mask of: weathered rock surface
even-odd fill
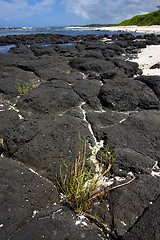
[[[141,76],[136,79],[145,83],[145,84],[151,88],[159,99],[160,99],[160,76]]]
[[[131,81],[116,82],[108,80],[102,87],[100,91],[98,96],[103,106],[114,110],[123,111],[131,111],[141,109],[158,109],[160,108],[160,104],[159,100],[152,90],[143,83],[139,81],[135,80]]]
[[[114,189],[110,196],[111,205],[111,209],[113,216],[113,224],[115,232],[118,236],[125,234],[128,228],[129,229],[136,222],[138,218],[140,218],[146,209],[151,203],[152,202],[156,200],[159,194],[160,189],[158,186],[159,179],[157,179],[151,176],[141,175],[143,176],[140,176],[133,182],[131,184],[115,190]]]
[[[100,236],[100,230],[97,228],[86,219],[80,219],[73,211],[66,207],[63,207],[57,204],[49,208],[47,208],[38,213],[25,227],[18,232],[17,232],[13,238],[10,239],[15,240],[19,240],[23,239],[30,240],[42,239],[61,240],[69,239],[72,240],[77,239],[75,240],[88,239],[98,240],[102,239]]]
[[[53,115],[42,117],[36,120],[22,120],[20,124],[19,123],[17,127],[13,127],[7,130],[4,136],[5,146],[6,153],[10,156],[17,159],[27,165],[31,167],[37,171],[42,175],[50,179],[55,182],[55,177],[59,175],[59,167],[62,161],[62,157],[66,159],[66,161],[70,162],[78,156],[78,152],[80,147],[79,138],[79,132],[82,137],[86,137],[91,143],[94,143],[93,138],[88,128],[87,123],[83,119],[83,115],[80,119],[79,116],[72,116],[69,114],[63,114],[60,116],[55,116]]]
[[[136,237],[137,235],[140,240],[147,239],[145,240],[154,239],[158,239],[160,235],[160,224],[159,220],[160,204],[160,197],[158,197],[155,202],[151,202],[150,206],[146,209],[145,210],[141,216],[135,224],[133,228],[131,228],[129,232],[125,235],[124,239],[126,240],[131,239],[135,240],[137,239]]]
[[[81,57],[73,59],[70,63],[70,66],[83,72],[88,71],[103,72],[107,69],[111,69],[115,67],[115,65],[110,61],[106,61],[94,58],[79,58]]]
[[[0,239],[4,240],[33,239],[103,239],[132,239],[152,239],[159,240],[159,199],[160,189],[159,185],[160,151],[160,101],[159,76],[142,76],[137,64],[123,60],[149,44],[160,44],[158,38],[154,35],[139,36],[135,37],[130,34],[112,35],[112,41],[101,42],[104,36],[91,35],[75,37],[45,34],[25,36],[12,36],[0,37],[0,44],[20,44],[10,50],[9,54],[0,54],[0,149],[1,155],[0,164]],[[102,233],[96,225],[87,219],[81,219],[69,208],[61,204],[54,186],[56,182],[55,178],[60,177],[60,165],[63,157],[67,163],[73,163],[80,149],[79,134],[87,139],[92,146],[103,139],[103,146],[113,149],[117,157],[108,176],[110,181],[109,192],[103,202],[96,202],[91,213],[107,226],[111,232],[110,236]],[[35,87],[17,98],[18,92],[15,87],[18,81],[24,84],[36,83]],[[77,41],[79,42],[71,46],[58,45],[57,43],[63,43]],[[20,46],[28,43],[32,46]],[[52,44],[46,47],[41,44]],[[135,174],[135,180],[131,181]]]
[[[6,110],[4,111],[0,111],[0,138],[3,138],[3,136],[7,128],[19,120],[19,118],[18,113],[17,113],[13,110]]]
[[[18,100],[17,104],[17,108],[22,109],[28,112],[28,114],[32,114],[30,113],[37,114],[62,114],[67,111],[73,108],[74,107],[79,106],[82,101],[82,100],[74,91],[70,85],[66,82],[59,79],[59,80],[56,79],[51,81],[43,83],[40,86],[29,91]]]
[[[22,166],[17,162],[11,159],[4,158],[0,157],[0,213],[1,211],[0,218],[0,238],[3,240],[10,239],[19,229],[23,228],[29,219],[31,220],[34,215],[37,212],[51,204],[53,204],[58,201],[58,196],[55,188],[53,184],[49,182]]]
[[[138,64],[134,62],[125,61],[121,59],[116,58],[118,59],[113,59],[112,62],[116,65],[114,66],[121,68],[119,69],[124,69],[125,72],[128,77],[132,77],[138,73]]]
[[[101,83],[99,81],[91,80],[83,80],[79,82],[78,82],[75,84],[73,86],[74,91],[83,99],[86,101],[91,98],[94,98],[98,96],[100,88],[101,88]]]

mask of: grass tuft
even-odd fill
[[[67,165],[65,160],[62,158],[62,163],[60,167],[60,180],[56,179],[58,192],[63,196],[65,201],[73,208],[76,213],[83,213],[90,209],[94,202],[98,199],[103,199],[107,193],[107,189],[102,188],[103,184],[104,176],[109,172],[113,162],[115,158],[114,154],[108,149],[106,148],[100,156],[99,158],[100,164],[99,170],[97,173],[96,168],[87,156],[87,144],[86,140],[82,140],[80,137],[80,149],[79,154],[76,160],[71,164]],[[62,173],[62,166],[65,170],[65,174]]]
[[[15,85],[15,87],[19,94],[19,96],[27,92],[28,92],[29,88],[29,85],[26,83],[21,83],[20,81],[16,83],[18,84]]]
[[[36,87],[40,84],[38,83],[37,83],[33,80],[31,80],[30,83],[22,83],[21,81],[17,81],[17,84],[15,86],[16,89],[19,94],[19,96],[23,95],[24,94],[35,87]]]

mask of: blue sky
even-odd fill
[[[160,5],[159,0],[0,0],[0,27],[37,27],[58,26],[81,25],[92,23],[118,23],[135,15],[148,13],[157,10],[156,6]]]

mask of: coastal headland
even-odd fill
[[[160,186],[159,182],[160,176],[160,77],[158,71],[160,67],[160,61],[159,56],[153,53],[153,48],[159,50],[160,42],[160,36],[153,33],[153,28],[152,33],[134,36],[130,33],[109,35],[97,36],[92,34],[84,36],[80,35],[75,37],[71,36],[47,34],[16,35],[0,37],[0,46],[12,44],[16,45],[6,54],[0,53],[0,193],[0,240],[6,240],[52,240],[77,240],[84,239],[91,240],[114,239],[132,240],[136,239],[159,240]],[[65,169],[60,169],[63,158],[70,167],[78,156],[80,148],[79,135],[86,139],[93,149],[111,148],[116,156],[110,171],[105,176],[105,181],[101,187],[106,191],[103,197],[99,197],[88,212],[88,216],[84,214],[77,214],[70,205],[70,203],[59,198],[56,179],[60,179]],[[93,170],[99,158],[99,151],[93,164]],[[109,164],[109,160],[105,162],[106,168]],[[155,70],[157,75],[151,74]],[[149,71],[145,74],[146,67]],[[90,155],[94,152],[89,150]]]

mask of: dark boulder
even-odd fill
[[[66,207],[56,204],[49,208],[47,208],[38,213],[35,217],[24,226],[20,231],[16,233],[12,239],[13,240],[37,240],[37,238],[41,240],[45,239],[56,240],[65,240],[67,239],[72,240],[91,239],[96,240],[100,240],[102,239],[101,235],[101,231],[96,226],[92,224],[85,218],[81,218],[76,215],[72,210]]]
[[[109,69],[103,73],[101,75],[100,73],[101,79],[101,80],[104,84],[108,82],[108,81],[112,79],[115,83],[118,82],[116,83],[127,81],[128,83],[129,79],[125,73],[123,69],[115,68],[113,69]]]
[[[106,43],[106,48],[114,51],[116,55],[119,55],[123,53],[124,52],[124,48],[123,48],[119,46],[117,45],[119,44],[109,43],[107,45]]]
[[[149,175],[139,175],[133,182],[128,185],[121,187],[110,192],[110,204],[111,202],[110,208],[113,215],[113,219],[114,231],[119,237],[125,235],[128,229],[130,229],[135,223],[137,221],[141,218],[142,215],[150,204],[156,200],[159,195],[160,191],[159,183],[159,179],[151,176]],[[141,239],[139,235],[142,232],[137,232],[137,238],[135,239]],[[155,221],[159,220],[156,217]],[[129,239],[133,239],[135,238],[131,238]]]
[[[11,239],[11,237],[15,235],[20,228],[23,228],[26,223],[29,219],[31,220],[35,213],[46,207],[55,203],[55,202],[59,202],[58,196],[54,185],[50,182],[44,179],[37,174],[23,166],[22,166],[14,160],[0,157],[0,177],[1,181],[0,194],[0,236],[1,240]]]
[[[102,140],[100,139],[105,139],[106,133],[107,133],[107,129],[113,126],[116,126],[120,122],[127,118],[128,114],[127,116],[126,113],[121,112],[121,113],[107,109],[105,111],[101,111],[103,110],[99,108],[97,112],[96,111],[92,111],[89,109],[87,109],[87,106],[85,106],[87,111],[87,120],[91,125],[94,133],[98,141]]]
[[[101,41],[88,41],[84,43],[85,50],[102,50],[106,49],[106,47],[105,43],[104,43]]]
[[[16,111],[12,110],[3,110],[1,111],[0,112],[0,138],[3,138],[3,134],[4,134],[6,129],[9,127],[11,127],[11,126],[16,124],[19,119],[18,113]]]
[[[160,67],[160,63],[156,63],[158,64],[154,64],[154,65],[149,68],[151,69],[159,69]]]
[[[135,168],[135,172],[150,172],[153,165],[153,161],[160,161],[159,157],[160,151],[159,147],[160,135],[158,129],[160,128],[159,115],[158,111],[151,110],[132,113],[127,113],[117,112],[108,110],[104,112],[97,112],[87,111],[87,120],[91,125],[94,133],[99,142],[102,138],[105,142],[105,145],[110,147],[116,151],[119,156],[115,164],[118,168],[122,168],[124,171]],[[139,166],[137,161],[140,161]],[[122,162],[124,158],[126,161]],[[144,160],[147,163],[143,163]]]
[[[122,121],[121,120],[119,124],[116,124],[107,128],[102,129],[105,135],[105,141],[107,146],[108,144],[113,148],[119,147],[117,148],[126,148],[131,149],[144,155],[144,156],[148,156],[155,161],[160,161],[159,157],[160,151],[159,147],[160,136],[159,131],[156,130],[160,128],[159,116],[159,112],[157,111],[152,110],[148,111],[144,111],[132,113]]]
[[[100,91],[99,96],[98,96],[103,106],[114,110],[125,111],[131,111],[139,109],[159,109],[160,105],[159,100],[152,90],[143,83],[139,81],[135,80],[130,80],[132,81],[125,81],[119,82],[109,81],[105,84],[103,86]]]
[[[80,149],[79,134],[93,144],[94,142],[93,138],[89,130],[87,122],[84,120],[84,116],[80,107],[78,107],[76,116],[74,111],[74,113],[62,114],[58,116],[53,115],[41,117],[40,119],[30,120],[23,120],[15,127],[11,128],[7,130],[4,136],[4,153],[24,163],[25,165],[35,169],[41,175],[50,179],[55,182],[55,177],[59,176],[60,172],[60,165],[62,162],[62,156],[67,163],[72,163],[76,158]],[[78,111],[81,111],[81,117]]]
[[[81,71],[88,71],[103,72],[107,69],[111,69],[115,67],[115,65],[111,62],[93,58],[76,58],[71,61],[70,61],[69,65],[73,68],[77,69]]]
[[[36,58],[30,48],[27,46],[19,45],[21,46],[18,46],[11,48],[9,52],[13,53],[14,54],[21,55],[25,56],[25,58],[33,59],[37,59]]]
[[[86,101],[91,98],[97,97],[100,89],[101,87],[101,83],[99,81],[93,80],[80,80],[82,81],[78,82],[74,85],[73,86],[74,91],[83,99]]]
[[[45,55],[49,55],[49,56],[57,54],[56,53],[53,45],[49,46],[43,46],[39,44],[35,44],[30,46],[30,50],[33,52],[36,57],[39,57]]]
[[[112,61],[115,65],[117,67],[124,69],[126,74],[127,74],[128,77],[132,77],[137,74],[139,73],[138,64],[135,62],[126,61],[122,59],[116,58],[117,59],[113,59]]]
[[[145,155],[140,153],[137,151],[131,149],[125,148],[115,148],[115,153],[117,156],[116,160],[113,165],[112,169],[114,173],[114,174],[118,175],[123,173],[123,176],[129,172],[133,172],[137,174],[141,173],[142,174],[151,174],[153,166],[155,165],[155,161],[150,157],[146,156]],[[121,172],[118,170],[121,169]]]
[[[100,59],[104,60],[104,57],[100,50],[88,50],[86,51],[87,50],[80,52],[81,53],[77,56],[84,58],[93,58]]]
[[[102,51],[102,53],[106,60],[108,60],[114,56],[115,54],[116,53],[112,50],[110,49],[106,49]]]
[[[58,73],[58,75],[64,72],[71,70],[70,66],[65,62],[59,58],[59,55],[58,57],[56,53],[55,55],[47,57],[43,57],[43,55],[41,58],[34,60],[29,60],[31,61],[26,60],[22,61],[21,62],[17,64],[17,67],[21,69],[26,71],[33,72],[40,78],[46,81],[46,80],[50,80],[57,76]]]
[[[146,44],[147,45],[145,41],[134,41],[133,45],[137,48],[146,48]]]
[[[40,115],[41,114],[63,114],[63,112],[67,111],[74,107],[79,105],[81,103],[82,99],[76,94],[72,88],[67,82],[60,80],[55,79],[51,81],[43,83],[40,86],[29,91],[20,98],[17,103],[17,108],[21,110],[26,111],[29,115],[34,114]]]
[[[125,235],[123,238],[123,240],[131,240],[129,239],[135,240],[139,239],[140,240],[144,240],[142,239],[148,240],[153,239],[158,240],[160,235],[160,225],[159,221],[160,205],[160,197],[157,198],[157,199],[148,206],[140,217],[136,222]]]
[[[147,86],[151,88],[159,99],[160,99],[160,76],[139,76],[141,77],[137,77],[137,80],[144,82]]]

